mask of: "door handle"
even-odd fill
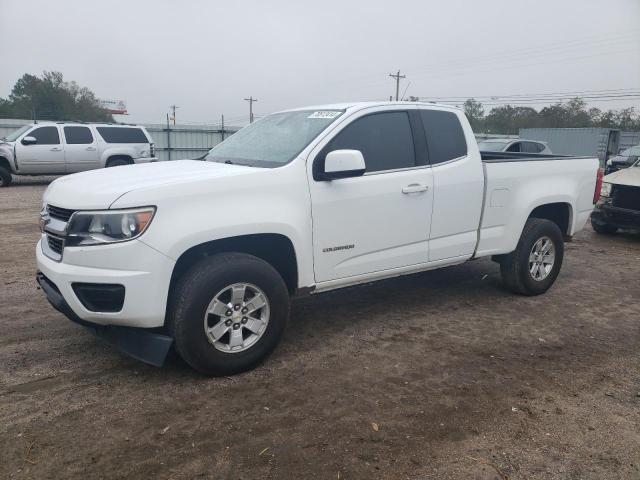
[[[429,187],[427,185],[414,183],[406,186],[402,188],[402,193],[405,194],[418,193],[422,192],[427,191]]]
[[[97,149],[94,147],[90,147],[92,146],[88,147],[85,149],[88,151],[94,151]]]
[[[55,151],[55,152],[63,150],[59,147],[54,147],[49,150],[51,151]]]

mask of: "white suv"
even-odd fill
[[[144,127],[132,125],[106,124],[89,124],[73,122],[74,123],[39,123],[26,125],[3,139],[0,145],[0,186],[7,186],[11,183],[12,175],[51,175],[72,173],[101,168],[156,161],[154,146],[151,138]]]

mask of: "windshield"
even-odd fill
[[[205,157],[206,161],[222,162],[268,168],[282,166],[293,160],[307,145],[342,114],[343,110],[306,110],[302,111],[294,111],[272,114],[242,129],[212,149]]]
[[[640,156],[640,145],[636,145],[636,146],[631,147],[619,153],[619,156],[623,156],[627,157],[632,156]]]
[[[508,142],[504,141],[483,141],[478,143],[479,151],[493,151],[498,152],[503,150],[505,146]]]
[[[18,137],[31,128],[31,125],[26,125],[4,137],[4,140],[11,142],[15,141]]]

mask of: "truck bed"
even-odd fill
[[[578,156],[572,156],[549,154],[544,154],[513,152],[504,152],[480,151],[482,161],[486,163],[516,162],[533,161],[560,160],[576,160],[590,157]]]
[[[564,236],[570,236],[583,227],[593,208],[593,201],[599,160],[594,157],[566,156],[541,154],[506,152],[480,152],[485,180],[485,190],[476,256],[483,256],[507,253],[515,249],[526,220],[538,206],[548,205],[560,212],[559,217],[566,226],[562,228]]]

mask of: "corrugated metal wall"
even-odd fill
[[[161,160],[192,159],[197,158],[203,155],[214,146],[222,141],[223,137],[223,133],[220,126],[206,125],[191,126],[185,125],[170,125],[168,129],[166,124],[145,124],[146,129],[154,140],[156,147],[157,156]],[[237,128],[229,129],[225,127],[224,134],[225,139],[239,129]]]
[[[640,132],[621,132],[620,138],[619,149],[623,150],[632,146],[640,144]]]
[[[219,125],[170,125],[168,130],[166,124],[139,124],[146,128],[156,145],[156,155],[161,160],[192,159],[203,155],[211,148],[222,141],[223,134]],[[29,120],[7,119],[0,119],[0,139],[24,125],[33,123]],[[225,127],[224,134],[225,138],[237,131],[240,127]]]

